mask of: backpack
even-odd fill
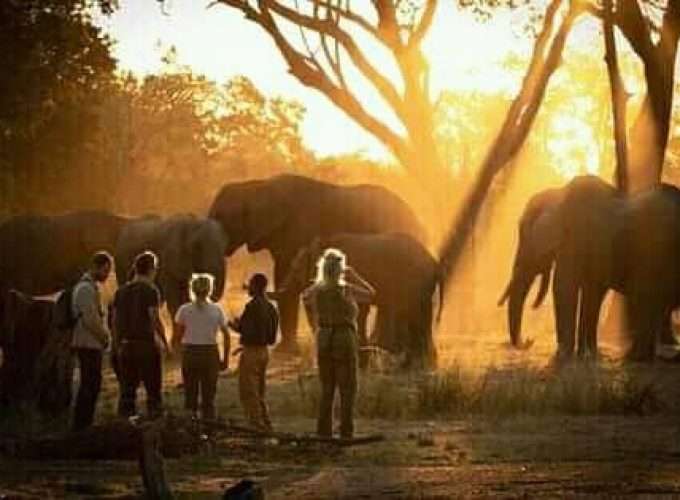
[[[80,281],[71,287],[65,288],[56,300],[54,315],[55,325],[58,330],[65,331],[72,331],[80,318],[80,314],[75,314],[73,305],[74,293],[76,289],[83,281]]]

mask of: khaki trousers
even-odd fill
[[[264,346],[243,346],[239,363],[239,393],[242,406],[247,420],[254,428],[270,431],[272,427],[265,398],[266,386],[266,370],[269,359],[268,347]]]

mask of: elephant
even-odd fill
[[[540,288],[534,306],[540,305],[547,293],[553,272],[553,297],[558,346],[558,360],[570,359],[576,347],[579,356],[595,355],[597,351],[597,324],[601,305],[607,290],[612,289],[624,294],[622,261],[614,242],[622,228],[627,201],[614,187],[594,176],[581,176],[575,178],[562,188],[544,191],[534,196],[528,204],[520,220],[519,231],[519,243],[514,260],[512,276],[500,303],[508,299],[508,323],[511,343],[517,347],[527,346],[521,342],[522,311],[529,288],[538,275],[542,276]]]
[[[128,274],[136,255],[146,250],[151,250],[159,256],[159,271],[156,279],[158,287],[170,313],[173,317],[178,308],[189,300],[189,283],[192,273],[208,272],[216,278],[212,300],[219,300],[223,295],[225,279],[225,254],[229,239],[216,220],[185,214],[163,218],[156,216],[146,216],[128,222],[123,228],[119,236],[114,254],[116,262],[116,272],[118,283],[122,284],[128,281]]]
[[[71,389],[74,364],[70,352],[70,338],[57,330],[53,321],[55,303],[48,299],[36,299],[15,290],[10,290],[5,296],[2,315],[3,321],[0,336],[0,345],[3,355],[3,362],[0,366],[0,405],[5,406],[14,406],[22,402],[34,401],[38,403],[38,408],[47,413],[56,414],[68,409],[71,399]]]
[[[662,341],[668,342],[667,334],[671,331],[670,318],[672,311],[680,305],[680,263],[678,259],[680,252],[680,190],[674,186],[662,184],[655,188],[633,197],[630,201],[624,216],[623,230],[616,242],[618,248],[627,249],[622,254],[627,305],[628,320],[633,332],[633,344],[628,359],[639,361],[648,361],[654,358],[657,332],[662,332]]]
[[[119,233],[129,219],[103,211],[80,211],[57,216],[37,215],[18,215],[10,218],[0,225],[0,295],[13,288],[29,295],[48,295],[75,284],[88,266],[90,257],[98,250],[114,251]]]
[[[336,248],[346,253],[349,264],[376,288],[374,304],[377,308],[376,328],[371,339],[373,343],[393,352],[406,354],[405,363],[410,366],[423,366],[433,368],[436,364],[436,350],[432,339],[433,293],[438,285],[440,294],[438,320],[444,298],[444,290],[440,268],[437,262],[423,245],[413,238],[403,233],[383,233],[379,234],[340,234],[325,238],[317,238],[308,246],[298,252],[282,285],[284,290],[300,293],[316,274],[316,264],[326,248]],[[358,320],[358,332],[361,345],[367,345],[366,323],[370,305],[361,305]]]
[[[427,242],[425,230],[407,204],[396,195],[384,187],[368,184],[341,186],[297,175],[283,174],[268,179],[239,182],[227,184],[217,193],[208,214],[219,221],[231,240],[226,250],[228,256],[245,244],[250,252],[269,250],[274,262],[274,279],[277,290],[281,286],[299,249],[308,245],[317,237],[324,238],[339,233],[373,233],[400,232],[408,234],[423,243]],[[278,347],[279,351],[297,352],[296,332],[299,298],[297,293],[289,293],[282,296],[278,302],[281,318],[282,340]]]
[[[553,296],[558,345],[558,359],[569,359],[573,354],[576,333],[578,338],[577,352],[580,356],[597,355],[597,328],[601,304],[608,290],[617,291],[625,297],[629,323],[633,325],[633,348],[629,357],[647,359],[653,358],[656,335],[660,333],[662,342],[673,342],[669,315],[680,302],[680,288],[676,282],[680,278],[674,258],[680,251],[680,192],[672,186],[663,185],[656,189],[628,197],[622,195],[612,186],[593,176],[581,176],[559,189],[542,192],[532,198],[520,220],[520,238],[510,281],[501,302],[509,300],[508,321],[511,344],[520,347],[522,311],[527,292],[538,274],[543,275],[542,282],[535,304],[539,306],[547,292],[553,267]]]

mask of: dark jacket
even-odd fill
[[[276,336],[278,328],[279,318],[277,309],[267,298],[260,296],[254,296],[246,305],[243,314],[237,322],[235,330],[239,333],[241,337],[240,341],[243,346],[258,346],[273,345],[276,341]]]

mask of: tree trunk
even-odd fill
[[[439,253],[439,257],[444,275],[449,282],[471,232],[474,227],[495,175],[517,155],[526,140],[543,99],[550,78],[559,65],[566,40],[572,26],[580,11],[570,10],[565,16],[556,34],[552,36],[555,18],[562,4],[561,0],[553,0],[548,9],[543,29],[536,42],[530,65],[519,94],[512,103],[501,129],[489,151],[457,217],[452,225]]]
[[[605,56],[610,84],[613,117],[616,158],[615,179],[618,190],[623,193],[628,192],[628,163],[626,117],[627,96],[619,69],[616,44],[613,27],[612,16],[612,0],[604,0],[604,15],[603,19],[605,44]]]

